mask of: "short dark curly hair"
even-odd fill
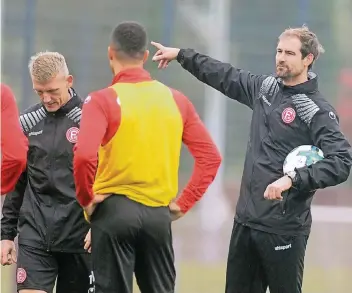
[[[118,55],[121,57],[125,57],[133,59],[143,59],[144,54],[147,48],[147,34],[145,28],[140,23],[132,21],[128,21],[120,23],[116,26],[112,32],[111,37],[111,47],[118,53],[123,53]]]

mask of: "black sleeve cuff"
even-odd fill
[[[294,180],[292,180],[292,188],[297,189],[295,190],[299,190],[300,186],[302,180],[300,175],[297,169],[295,169],[296,174]]]
[[[17,237],[16,236],[5,234],[1,234],[1,240],[6,240],[15,241],[13,240]]]
[[[177,56],[176,60],[182,65],[183,65],[184,61],[185,57],[184,59],[184,51],[185,51],[184,49],[180,49],[180,50]]]

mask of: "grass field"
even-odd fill
[[[184,293],[219,293],[224,292],[225,270],[225,265],[221,263],[204,264],[192,262],[182,262],[178,268],[177,283],[177,292]],[[351,292],[351,285],[350,281],[352,274],[352,270],[345,268],[339,268],[324,270],[318,267],[307,267],[305,272],[303,293],[347,293]],[[2,268],[1,285],[1,293],[15,293],[14,282],[15,277],[13,268],[5,267],[7,268]],[[136,286],[135,286],[134,293],[140,292]]]
[[[173,228],[174,234],[174,244],[176,257],[177,277],[176,293],[219,293],[224,292],[226,261],[229,239],[233,222],[230,218],[221,228],[215,232],[204,231],[196,213],[191,213],[185,218],[175,223]],[[351,283],[352,273],[352,256],[351,252],[352,242],[352,223],[337,223],[322,221],[316,221],[313,225],[311,234],[309,238],[306,254],[303,293],[352,293]],[[15,293],[15,277],[14,268],[4,267],[2,271],[1,282],[1,293]],[[134,293],[139,292],[136,285]],[[327,219],[332,217],[326,214]]]

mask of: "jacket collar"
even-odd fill
[[[149,72],[142,68],[130,68],[119,72],[113,79],[112,81],[112,85],[116,83],[136,83],[146,81],[151,81],[152,79]]]
[[[69,92],[71,97],[67,103],[60,108],[55,112],[49,112],[45,110],[47,112],[47,114],[51,115],[55,114],[56,115],[65,115],[70,112],[70,111],[76,107],[79,107],[81,103],[81,99],[78,96],[76,92],[73,88],[69,88]],[[45,109],[45,107],[43,108]]]
[[[308,81],[305,82],[294,86],[287,86],[283,84],[281,78],[277,79],[280,86],[284,93],[293,94],[312,94],[318,91],[318,76],[314,73],[309,71],[308,76]]]

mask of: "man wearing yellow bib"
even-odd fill
[[[125,22],[118,25],[113,31],[108,49],[109,62],[114,75],[113,83],[109,87],[92,93],[86,98],[83,110],[80,131],[74,154],[74,173],[78,200],[86,212],[91,223],[91,239],[92,259],[96,293],[105,292],[132,293],[133,272],[142,293],[174,293],[175,278],[174,255],[172,243],[171,222],[183,216],[200,199],[214,179],[221,162],[220,154],[190,100],[181,93],[153,79],[142,67],[148,58],[146,30],[140,24],[133,22]],[[187,146],[195,161],[194,169],[190,181],[177,199],[179,162],[182,142]]]

